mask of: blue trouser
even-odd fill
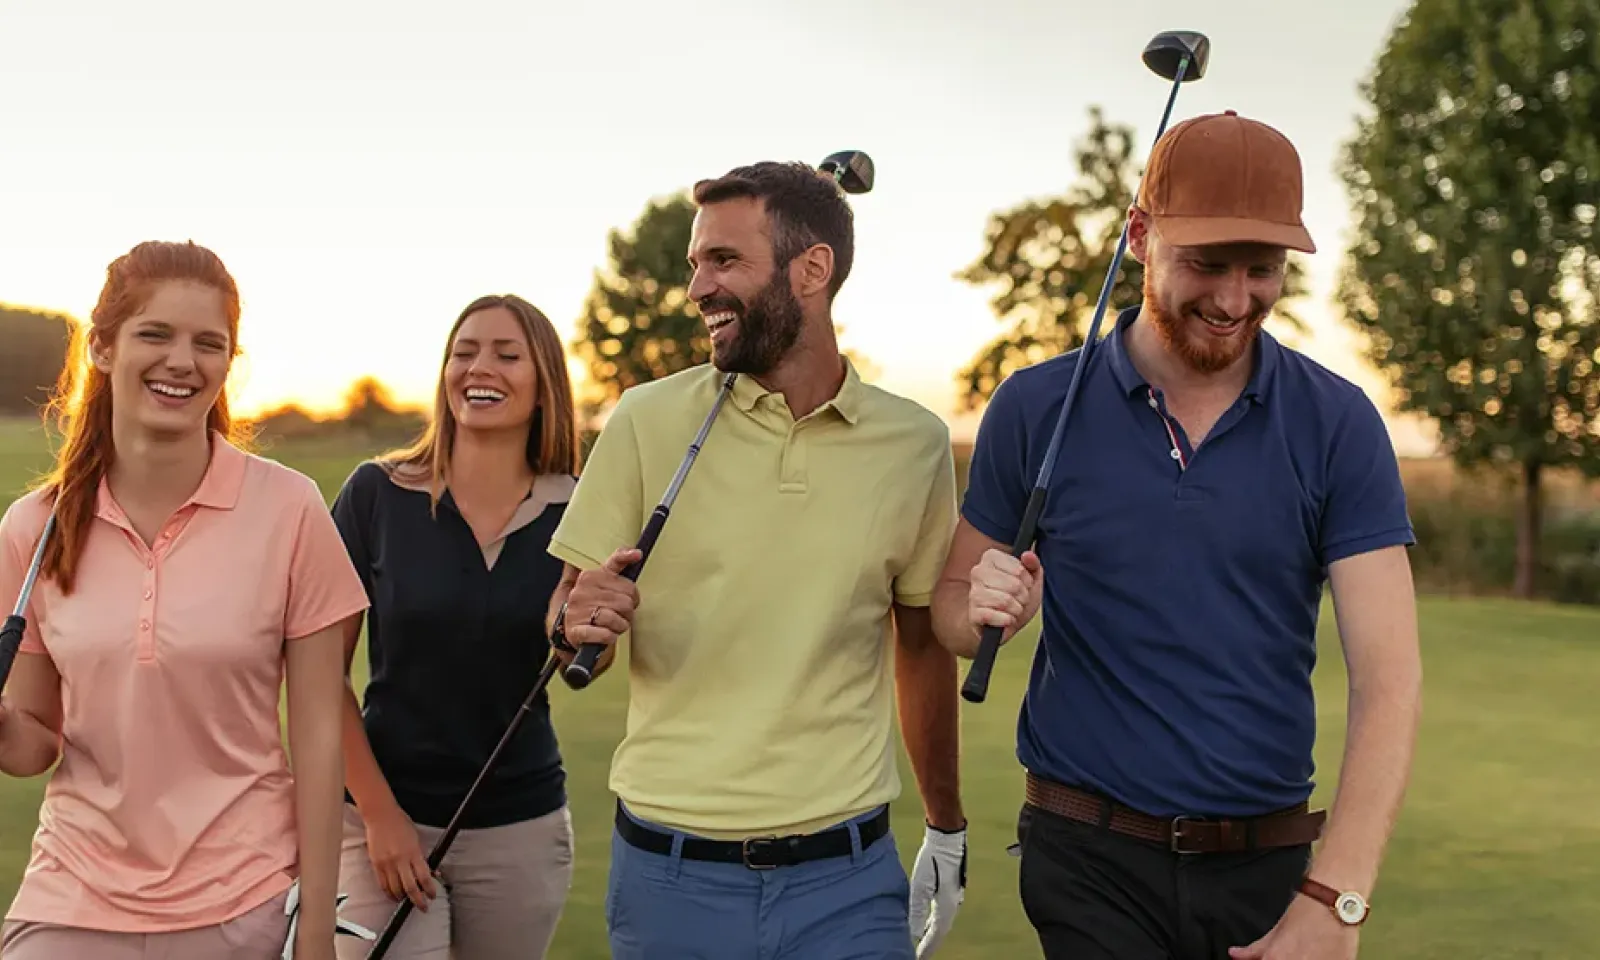
[[[613,960],[915,960],[908,922],[909,883],[891,831],[862,850],[857,825],[872,814],[842,824],[851,831],[851,854],[769,869],[752,869],[741,864],[692,860],[678,856],[685,834],[629,815],[634,821],[673,837],[672,854],[659,854],[635,847],[614,830],[605,909]]]

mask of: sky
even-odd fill
[[[1230,108],[1279,128],[1298,148],[1306,170],[1305,220],[1320,249],[1307,261],[1312,297],[1297,307],[1316,332],[1288,341],[1388,404],[1381,378],[1364,363],[1331,298],[1351,216],[1334,164],[1361,110],[1358,87],[1407,4],[1404,0],[1353,0],[1335,5],[1296,0],[983,0],[860,0],[852,6],[770,0],[757,4],[596,0],[586,3],[278,0],[272,4],[0,0],[0,301],[88,316],[109,261],[143,239],[192,239],[219,252],[242,286],[244,355],[230,392],[246,414],[292,400],[316,412],[334,409],[353,380],[374,374],[404,403],[429,397],[454,315],[481,293],[515,291],[541,307],[570,340],[612,228],[628,228],[650,200],[754,159],[818,160],[839,149],[866,149],[878,167],[874,192],[856,197],[857,265],[834,307],[845,343],[873,359],[881,386],[921,401],[969,438],[977,416],[957,416],[954,372],[1000,329],[984,292],[952,276],[980,254],[987,216],[1022,201],[1062,193],[1076,176],[1073,154],[1093,103],[1134,129],[1146,156],[1170,86],[1140,63],[1144,43],[1164,29],[1202,30],[1213,43],[1208,76],[1181,89],[1171,120]],[[1427,453],[1431,441],[1418,425],[1390,419],[1401,454]]]

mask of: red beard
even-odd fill
[[[1198,325],[1203,326],[1204,320],[1186,315],[1174,317],[1164,310],[1154,288],[1153,271],[1147,267],[1143,279],[1144,304],[1141,311],[1147,315],[1169,349],[1180,357],[1191,368],[1201,373],[1210,374],[1220,372],[1233,364],[1250,349],[1265,318],[1267,311],[1258,307],[1250,317],[1243,321],[1239,330],[1230,336],[1212,336],[1202,328],[1197,335],[1189,333]]]

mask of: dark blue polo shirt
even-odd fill
[[[447,489],[432,512],[428,492],[397,484],[377,462],[368,461],[355,468],[332,505],[333,516],[372,602],[366,619],[370,678],[364,694],[363,722],[373,753],[399,805],[414,822],[440,828],[447,825],[530,691],[550,648],[543,622],[564,565],[546,549],[566,504],[526,499],[490,561]],[[542,692],[462,821],[465,829],[492,827],[534,818],[559,809],[566,802],[565,777],[547,694]]]
[[[1260,332],[1249,384],[1196,452],[1131,362],[1122,339],[1138,307],[1123,311],[1084,372],[1041,516],[1037,549],[1045,569],[1042,630],[1018,724],[1018,757],[1024,767],[1043,777],[1102,793],[1151,815],[1252,815],[1296,804],[1312,791],[1315,709],[1311,682],[1322,588],[1330,563],[1361,552],[1414,541],[1395,452],[1378,410],[1358,387]],[[1013,542],[1080,352],[1074,351],[1014,373],[996,390],[978,432],[962,514],[977,529],[1008,546]]]

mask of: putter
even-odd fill
[[[667,520],[678,493],[721,408],[736,381],[737,374],[727,374],[714,403],[661,500],[656,507],[635,546],[642,556],[623,571],[622,576],[631,581],[636,581]],[[875,166],[869,155],[860,150],[846,150],[829,155],[819,166],[819,171],[832,177],[846,193],[857,194],[869,192],[875,183]],[[594,667],[603,647],[598,644],[583,644],[563,675],[567,683],[578,690],[586,687],[593,677]]]
[[[4,688],[26,629],[25,611],[28,604],[41,567],[45,550],[55,524],[55,514],[53,510],[46,521],[12,612],[0,627],[0,691]]]
[[[1089,331],[1072,374],[1051,440],[1047,448],[1012,548],[1012,556],[1019,557],[1033,546],[1038,522],[1068,420],[1085,368],[1089,365],[1114,282],[1126,249],[1129,229],[1129,220],[1125,216],[1121,236],[1107,272]],[[1157,35],[1145,47],[1141,59],[1152,72],[1172,82],[1164,113],[1153,139],[1158,142],[1167,127],[1180,84],[1203,78],[1209,63],[1210,41],[1203,33],[1189,31],[1168,31]],[[1002,633],[1000,627],[986,626],[982,632],[979,649],[961,689],[962,697],[973,704],[985,700]]]
[[[541,693],[553,678],[560,662],[551,650],[532,688],[427,857],[430,874],[436,873],[460,829],[463,817]],[[636,544],[642,556],[622,572],[625,578],[636,580],[668,518],[673,504],[690,470],[737,378],[737,373],[729,373],[723,379],[715,400],[668,488],[652,514]],[[847,193],[865,193],[871,189],[875,177],[871,158],[861,151],[842,151],[826,157],[820,169],[834,178]],[[593,678],[594,667],[604,645],[584,644],[562,675],[574,689],[584,689]],[[409,897],[402,899],[365,960],[379,960],[386,954],[414,906]]]

